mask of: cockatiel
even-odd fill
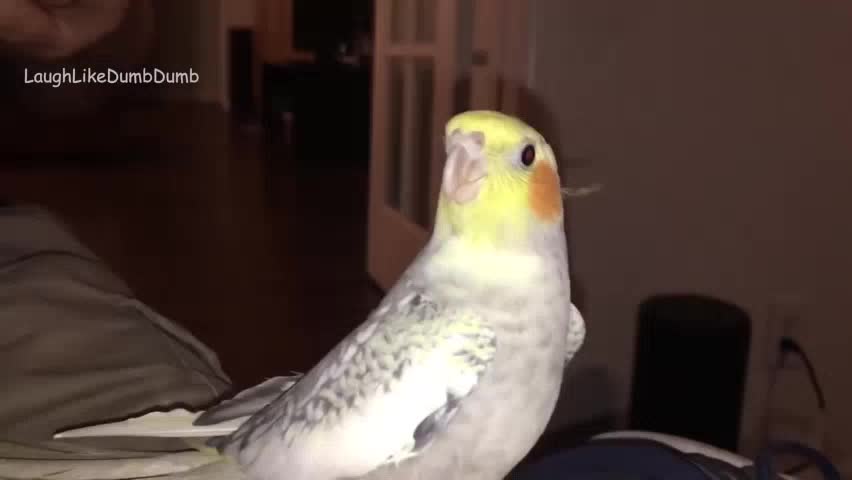
[[[274,378],[198,415],[181,410],[66,432],[57,437],[136,435],[150,436],[211,437],[209,444],[228,460],[228,472],[255,480],[432,479],[501,480],[523,459],[543,432],[555,407],[566,363],[580,347],[586,334],[583,319],[571,302],[561,188],[554,152],[539,133],[518,119],[492,111],[470,111],[455,116],[446,124],[445,141],[447,154],[434,230],[428,243],[368,318],[303,376]]]

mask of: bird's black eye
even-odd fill
[[[520,159],[522,164],[526,167],[530,167],[534,162],[536,158],[536,153],[534,145],[526,145],[522,151]]]

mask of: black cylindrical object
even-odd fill
[[[737,451],[751,331],[750,317],[739,307],[711,297],[689,294],[656,295],[643,302],[640,306],[629,428],[677,435],[702,442],[731,451]]]

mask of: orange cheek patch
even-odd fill
[[[562,200],[558,175],[551,165],[541,162],[536,165],[533,170],[530,182],[529,201],[531,209],[537,218],[543,221],[552,221],[556,220],[562,216]]]

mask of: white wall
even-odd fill
[[[754,341],[748,383],[743,441],[747,451],[753,444],[767,382],[766,326],[770,305],[788,294],[802,297],[804,317],[795,333],[810,354],[824,385],[831,414],[829,451],[844,450],[852,456],[852,292],[852,96],[852,3],[752,0],[733,2],[658,0],[539,0],[535,1],[531,93],[538,107],[530,110],[531,119],[553,133],[561,156],[584,158],[564,169],[563,183],[603,182],[605,188],[594,196],[573,201],[569,210],[574,272],[584,297],[590,337],[573,370],[600,368],[607,373],[611,398],[582,398],[583,391],[570,396],[560,410],[562,417],[587,416],[610,407],[623,412],[628,405],[637,307],[647,295],[674,290],[707,293],[741,305],[752,315]]]

